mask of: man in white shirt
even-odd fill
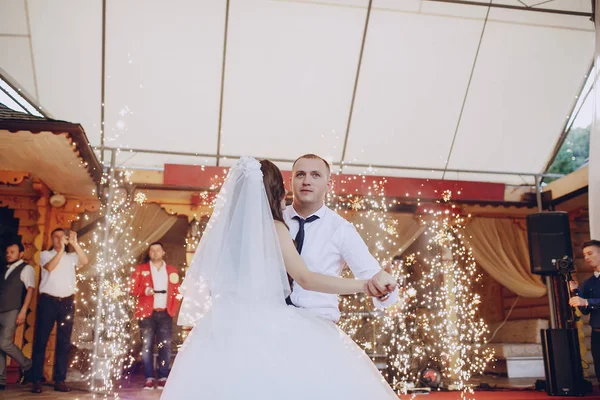
[[[398,298],[397,289],[390,292],[383,282],[383,277],[387,274],[371,254],[366,245],[352,224],[324,205],[325,196],[331,188],[330,169],[329,165],[323,158],[310,154],[297,158],[293,166],[291,182],[293,194],[293,204],[287,207],[284,213],[284,217],[296,246],[307,266],[312,271],[332,276],[339,276],[346,263],[357,279],[369,279],[368,288],[376,307],[383,308],[395,303]],[[306,290],[294,282],[292,286],[292,294],[287,300],[289,304],[308,309],[317,315],[335,322],[339,321],[340,315],[337,295],[321,293]]]
[[[69,392],[70,388],[65,384],[67,369],[68,353],[70,348],[74,317],[74,295],[76,288],[76,267],[85,265],[89,262],[85,253],[78,243],[76,233],[72,231],[67,235],[64,229],[58,228],[51,233],[52,246],[50,250],[40,252],[40,263],[42,270],[33,350],[31,378],[33,384],[32,393],[42,393],[41,385],[46,348],[49,336],[55,323],[57,327],[54,373],[54,390],[62,392]],[[66,249],[70,243],[76,253],[67,253]]]
[[[20,240],[15,238],[7,243],[5,253],[7,265],[3,276],[0,276],[0,390],[6,390],[6,357],[10,356],[24,371],[30,370],[32,363],[31,359],[24,356],[22,352],[13,342],[16,327],[25,323],[28,311],[34,292],[36,280],[34,268],[23,261],[24,248]]]

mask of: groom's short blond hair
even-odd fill
[[[301,159],[316,159],[320,160],[325,164],[327,171],[328,176],[332,175],[331,174],[331,170],[330,165],[326,160],[319,156],[318,155],[309,153],[301,156],[296,159],[293,164],[292,169],[294,168],[297,162]]]

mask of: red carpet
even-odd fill
[[[530,390],[519,390],[511,391],[507,390],[489,391],[477,391],[472,395],[468,395],[466,399],[485,400],[499,400],[503,399],[516,400],[526,400],[549,399],[563,400],[572,399],[596,399],[600,400],[600,391],[597,387],[594,392],[582,397],[550,396],[545,392],[538,392]],[[461,399],[461,392],[433,392],[429,394],[424,394],[404,395],[399,397],[403,400],[413,399],[450,400],[456,400]]]

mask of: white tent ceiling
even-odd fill
[[[593,59],[594,26],[589,17],[503,8],[425,0],[373,0],[366,30],[369,0],[228,0],[186,0],[106,0],[104,124],[105,146],[201,153],[208,156],[194,158],[172,155],[120,153],[118,162],[125,165],[160,166],[167,162],[215,165],[229,165],[223,156],[249,155],[288,160],[307,152],[319,153],[334,162],[380,165],[494,171],[541,172],[547,164]],[[0,0],[0,69],[52,117],[82,124],[92,145],[101,146],[103,41],[102,28],[102,1],[58,0]],[[533,182],[531,177],[404,170],[380,168],[376,174],[516,183]],[[493,4],[591,13],[590,0],[494,0]],[[348,168],[344,172],[363,172],[363,167]]]

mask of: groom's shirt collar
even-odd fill
[[[292,203],[292,206],[286,208],[285,213],[288,215],[286,215],[290,220],[297,216],[303,219],[306,219],[314,215],[318,216],[322,220],[324,216],[327,211],[327,206],[323,204],[321,208],[315,212],[307,216],[306,218],[299,215],[294,208]]]

